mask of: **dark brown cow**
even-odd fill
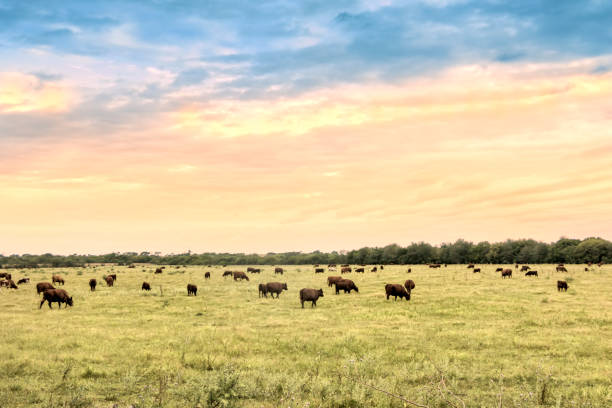
[[[52,278],[52,283],[61,283],[63,286],[65,282],[63,278],[59,275],[53,275]]]
[[[90,279],[89,281],[90,291],[95,291],[97,283],[96,279]]]
[[[341,279],[341,280],[335,282],[335,286],[336,294],[338,295],[341,289],[345,292],[343,293],[349,293],[350,295],[351,290],[355,290],[358,294],[359,291],[358,288],[352,280],[345,279]]]
[[[66,291],[62,289],[48,289],[43,292],[43,298],[39,306],[39,310],[45,302],[48,302],[49,308],[52,308],[52,303],[57,301],[59,309],[61,309],[61,304],[64,303],[67,305],[65,307],[69,306],[73,306],[73,301],[72,297],[69,297]]]
[[[251,272],[256,268],[253,267],[247,267],[247,272]]]
[[[525,276],[527,277],[528,276],[533,276],[538,277],[538,271],[536,270],[529,270],[531,271],[526,272]]]
[[[12,275],[9,273],[0,273],[0,278],[12,279]]]
[[[512,270],[510,269],[504,269],[501,273],[501,277],[504,278],[508,277],[509,278],[513,277],[512,276]]]
[[[141,291],[142,290],[150,291],[151,289],[150,284],[147,282],[143,282],[141,287]]]
[[[503,270],[503,268],[499,267],[497,268],[496,268],[495,272],[502,272]]]
[[[266,284],[260,283],[258,289],[259,287],[259,297],[266,297],[267,299],[267,289]]]
[[[6,282],[5,285],[6,286],[9,288],[14,289],[18,289],[18,287],[12,279],[9,279],[4,282]]]
[[[407,273],[411,273],[411,268],[408,268],[407,271]]]
[[[344,274],[344,273],[348,273],[352,272],[352,269],[349,267],[342,267],[341,269],[341,273]]]
[[[531,268],[527,265],[523,265],[520,270],[522,272],[527,271]]]
[[[231,271],[225,271],[222,276],[225,278],[225,277],[229,276],[233,276],[233,272]]]
[[[406,290],[410,292],[411,291],[415,288],[415,284],[414,281],[409,279],[410,280],[406,280],[404,286],[406,289]]]
[[[344,268],[344,267],[348,267],[351,265],[347,264],[342,264],[341,267]]]
[[[590,271],[589,270],[588,267],[585,267],[584,270],[586,272]]]
[[[288,290],[287,285],[286,283],[274,282],[270,282],[266,284],[266,292],[271,294],[272,298],[274,298],[274,294],[276,293],[278,299],[280,294],[284,290]]]
[[[442,266],[439,264],[429,264],[429,267],[432,268],[439,268]]]
[[[259,268],[251,268],[250,272],[253,273],[261,273],[261,269]]]
[[[377,267],[376,266],[372,268],[371,271],[372,272],[377,272]]]
[[[315,268],[315,273],[324,273],[324,268]]]
[[[568,289],[568,285],[566,281],[557,281],[557,287],[558,291],[567,291]]]
[[[343,279],[341,276],[328,276],[328,285],[329,287],[333,286],[336,282]]]
[[[283,268],[280,267],[276,267],[274,271],[276,275],[277,274],[281,274],[281,276],[284,272]]]
[[[197,286],[192,284],[188,284],[187,287],[188,296],[192,295],[197,296]]]
[[[386,284],[385,287],[386,297],[388,301],[390,296],[394,296],[394,300],[397,300],[397,297],[404,298],[408,301],[410,300],[410,293],[400,284]]]
[[[568,272],[568,270],[563,266],[557,266],[556,269],[557,272]]]
[[[467,266],[468,270],[470,268],[474,268],[474,264],[470,264],[468,265]]]
[[[155,273],[156,274],[161,274],[163,272],[163,268],[156,268]]]
[[[39,294],[42,292],[43,292],[48,289],[55,289],[55,288],[51,283],[45,282],[40,282],[39,284],[38,282],[36,286],[37,290],[37,294]]]
[[[474,268],[473,271],[473,273],[480,273],[481,271],[481,269],[479,268]]]
[[[243,272],[239,271],[235,271],[234,273],[233,271],[233,279],[236,281],[240,279],[241,280],[245,280],[249,281],[249,279],[247,275]]]
[[[336,268],[337,266],[337,264],[328,264],[328,268]]]
[[[380,265],[380,270],[384,270],[384,266],[382,265]]]
[[[302,288],[299,293],[302,308],[304,308],[304,302],[308,301],[312,301],[311,307],[315,307],[317,301],[320,297],[324,297],[323,289]]]
[[[210,272],[206,272],[204,276],[206,280],[207,279],[210,279],[211,275],[211,274]]]
[[[107,275],[113,279],[113,281],[116,281],[117,279],[117,275],[115,274],[114,274]]]
[[[357,273],[364,273],[365,271],[365,269],[363,268],[356,268],[355,271]]]
[[[518,269],[519,267],[519,265],[517,264],[515,264],[515,269]]]
[[[110,276],[104,276],[103,278],[105,281],[107,285],[107,287],[112,287],[114,284],[114,279]]]
[[[30,278],[21,278],[23,279],[19,279],[17,283],[18,285],[21,284],[28,283],[30,282]]]

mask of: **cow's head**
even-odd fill
[[[73,298],[71,297],[69,297],[66,302],[68,304],[66,305],[73,306]]]

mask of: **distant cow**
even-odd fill
[[[37,294],[39,294],[42,292],[43,292],[48,289],[55,289],[55,288],[51,283],[45,282],[40,282],[39,284],[38,282],[36,286],[37,290]]]
[[[156,268],[155,273],[156,274],[161,274],[163,272],[163,268]]]
[[[280,294],[283,290],[288,290],[287,285],[286,283],[274,282],[270,282],[266,284],[266,291],[271,294],[272,298],[274,298],[274,294],[276,293],[277,297],[278,298]]]
[[[187,290],[188,296],[192,295],[197,296],[197,286],[192,284],[188,284],[187,286]]]
[[[337,267],[337,264],[328,264],[328,268],[333,268]]]
[[[336,294],[339,294],[340,290],[344,290],[344,293],[350,293],[352,289],[353,290],[357,292],[359,292],[358,288],[352,280],[344,279],[335,282],[335,286]]]
[[[9,279],[5,281],[4,285],[8,287],[9,288],[14,289],[18,289],[18,287],[12,279]]]
[[[249,281],[249,279],[247,275],[243,272],[239,271],[235,271],[234,273],[233,271],[233,279],[236,281],[240,279],[241,280],[245,280]]]
[[[473,271],[473,273],[480,273],[481,271],[481,269],[479,268],[474,268]]]
[[[525,276],[533,276],[538,277],[538,271],[536,270],[531,270],[527,272],[526,272]]]
[[[150,284],[147,282],[143,282],[141,287],[141,291],[142,290],[150,291],[151,289]]]
[[[566,281],[557,281],[557,287],[558,291],[567,291],[568,289],[568,285]]]
[[[315,268],[315,273],[324,273],[324,268]]]
[[[382,265],[380,265],[380,270],[384,270],[384,266]]]
[[[429,267],[432,268],[439,268],[442,266],[439,264],[430,264]]]
[[[90,279],[89,281],[90,291],[95,291],[97,283],[96,279]]]
[[[225,277],[229,276],[233,276],[233,272],[231,271],[225,271],[222,276],[225,278]]]
[[[204,276],[206,280],[207,279],[210,279],[211,275],[210,272],[206,272]]]
[[[470,264],[468,265],[467,266],[468,270],[470,268],[474,268],[474,264]]]
[[[563,266],[557,266],[556,269],[557,272],[568,272],[568,270]]]
[[[105,276],[104,279],[107,285],[107,287],[112,287],[114,284],[114,278],[113,280],[112,276]]]
[[[57,302],[60,309],[63,302],[67,305],[65,307],[69,306],[73,306],[73,301],[72,297],[69,297],[66,291],[62,289],[48,289],[43,292],[43,298],[39,306],[39,310],[45,302],[48,302],[49,308],[52,308],[52,303]]]
[[[522,272],[527,271],[531,268],[530,267],[526,265],[522,265],[520,271]]]
[[[247,272],[252,272],[256,269],[254,267],[247,267]]]
[[[342,267],[341,269],[341,273],[344,274],[344,273],[348,273],[352,272],[352,269],[349,267]]]
[[[372,268],[371,271],[372,272],[377,272],[377,267],[376,266]]]
[[[597,264],[599,268],[600,267],[604,265],[602,264],[604,263],[600,262]]]
[[[117,275],[115,274],[114,274],[107,275],[113,279],[113,281],[116,281],[117,279]]]
[[[17,284],[21,284],[28,283],[30,282],[30,278],[23,278],[18,280]]]
[[[412,272],[410,267],[409,269],[408,267],[407,272],[407,273],[411,273]]]
[[[259,287],[259,297],[266,297],[267,299],[267,289],[266,284],[260,283],[258,289]]]
[[[410,300],[410,294],[402,285],[398,284],[386,284],[385,287],[386,297],[388,301],[390,296],[393,296],[395,301],[398,298],[396,297],[405,298],[407,301]]]
[[[12,275],[9,273],[0,273],[0,278],[12,279]]]
[[[250,272],[253,273],[261,273],[261,269],[259,268],[251,268]]]
[[[408,292],[414,289],[415,288],[415,284],[414,281],[409,279],[410,280],[406,280],[404,286]]]
[[[510,269],[504,269],[503,271],[502,269],[501,276],[503,278],[507,278],[505,277],[511,278],[512,276],[512,270]]]
[[[590,271],[589,270],[588,267],[585,267],[584,270],[586,272]]]
[[[281,274],[281,276],[284,272],[283,268],[279,267],[276,267],[274,271],[275,274]]]
[[[341,276],[328,276],[328,285],[329,287],[333,286],[336,282],[343,279]]]
[[[351,265],[347,264],[342,264],[341,267],[344,268],[344,267],[348,267]]]
[[[311,307],[315,307],[317,301],[320,297],[324,297],[323,289],[302,288],[299,293],[301,305],[304,309],[304,302],[308,301],[312,301]]]
[[[63,278],[59,275],[53,275],[52,278],[52,283],[59,283],[63,285],[64,285],[65,282]]]
[[[364,273],[365,271],[366,270],[362,267],[360,268],[356,268],[355,271],[357,273]]]
[[[499,267],[497,268],[496,268],[495,272],[502,272],[503,270],[503,268]]]

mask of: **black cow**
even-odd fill
[[[402,285],[398,284],[386,284],[385,287],[386,296],[387,300],[388,300],[390,296],[394,296],[394,300],[397,300],[397,297],[404,298],[408,301],[410,300],[410,292],[407,291]]]
[[[557,287],[558,291],[567,291],[568,289],[568,285],[566,281],[557,281]]]
[[[312,301],[311,307],[315,307],[317,301],[320,297],[324,297],[323,289],[302,288],[299,293],[302,308],[304,308],[304,302],[308,301]]]
[[[197,286],[192,284],[188,284],[187,287],[188,296],[192,295],[197,296]]]

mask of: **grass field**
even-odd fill
[[[153,274],[154,266],[85,268],[12,271],[14,281],[27,275],[33,281],[15,290],[0,290],[2,353],[0,360],[0,407],[225,407],[400,407],[412,405],[378,390],[383,390],[427,407],[612,407],[612,267],[604,266],[585,273],[582,265],[568,265],[569,273],[555,273],[553,265],[531,265],[540,272],[540,278],[527,278],[516,270],[514,278],[502,280],[493,265],[480,266],[484,272],[475,275],[461,264],[435,270],[415,265],[409,275],[404,266],[387,266],[383,272],[344,275],[357,283],[360,293],[336,295],[326,284],[328,273],[315,275],[312,266],[288,266],[281,278],[269,267],[246,283],[220,277],[224,269],[245,271],[247,267],[167,267],[161,275]],[[65,288],[74,298],[74,307],[66,309],[40,307],[35,282],[49,281],[53,272],[66,278]],[[417,282],[410,301],[385,300],[384,283],[402,283],[409,278]],[[287,281],[288,289],[277,300],[258,298],[258,282]],[[297,294],[302,287],[323,288],[325,293],[315,308],[301,308]],[[103,274],[118,273],[117,283],[111,289],[101,282]],[[568,279],[568,293],[556,292],[556,279]],[[198,297],[187,297],[186,283],[198,284]],[[88,282],[93,277],[98,279],[98,291],[89,292]],[[149,293],[139,291],[143,280],[151,283],[153,290]],[[204,272],[212,271],[212,279],[205,281]]]

